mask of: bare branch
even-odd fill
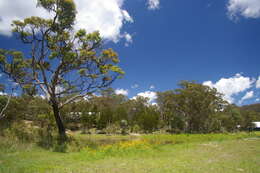
[[[0,119],[3,119],[6,115],[4,113],[8,107],[9,104],[12,96],[13,90],[12,88],[12,93],[9,95],[6,103],[2,110],[1,109],[0,115]]]

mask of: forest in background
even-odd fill
[[[96,95],[83,100],[79,100],[65,106],[61,111],[61,116],[67,130],[78,131],[89,134],[118,134],[141,133],[153,133],[157,132],[166,133],[208,133],[233,132],[247,130],[253,128],[251,122],[260,121],[260,104],[250,105],[239,107],[229,103],[222,99],[222,95],[212,88],[194,82],[182,81],[178,89],[157,93],[157,97],[156,104],[151,104],[148,99],[140,96],[134,99],[130,99],[123,95],[117,95],[112,88],[105,89],[98,96]],[[34,127],[52,131],[56,130],[55,120],[52,111],[51,107],[48,103],[48,100],[38,96],[33,97],[26,94],[20,96],[12,97],[8,106],[4,114],[0,121],[2,129],[12,127],[12,124],[18,124],[23,121],[29,123]],[[0,96],[1,110],[8,100],[7,96]]]

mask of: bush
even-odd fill
[[[56,143],[54,146],[53,152],[54,151],[55,152],[59,152],[63,153],[67,152],[67,147],[68,149],[67,144],[68,143],[64,143],[60,144]]]
[[[121,133],[122,135],[126,135],[127,133],[128,124],[127,120],[121,120],[120,124],[121,130],[122,128]]]
[[[37,136],[35,132],[35,129],[31,128],[28,128],[26,124],[22,121],[20,121],[12,124],[11,127],[5,130],[4,135],[5,136],[16,138],[20,141],[23,142],[32,142],[36,140]]]
[[[53,130],[51,126],[49,125],[45,128],[39,129],[38,132],[39,141],[36,143],[40,146],[44,148],[50,149],[49,148],[53,147],[55,139],[54,141],[54,138],[52,132]]]
[[[105,134],[120,134],[121,133],[121,129],[119,124],[111,124],[107,126],[104,131],[107,133]]]
[[[141,133],[141,129],[139,125],[135,124],[132,128],[132,132],[135,133]]]
[[[66,128],[72,131],[75,131],[80,130],[80,124],[78,123],[70,122],[72,123],[67,123],[66,126]]]

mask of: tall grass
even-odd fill
[[[102,158],[106,156],[125,155],[133,155],[137,153],[151,153],[158,149],[161,145],[171,145],[173,146],[177,144],[186,144],[199,143],[210,142],[214,141],[219,142],[229,140],[234,140],[248,138],[253,138],[260,137],[260,133],[250,133],[240,132],[242,133],[218,134],[180,134],[176,135],[162,134],[154,135],[156,134],[144,135],[139,137],[123,136],[90,135],[84,136],[78,136],[72,140],[72,141],[68,146],[68,151],[82,151],[92,158]]]
[[[241,133],[228,133],[222,134],[224,133],[218,134],[179,134],[173,135],[167,134],[149,135],[145,135],[141,137],[146,140],[151,144],[159,145],[164,144],[178,144],[185,143],[204,142],[217,141],[230,140],[246,138],[253,137],[259,137],[260,135],[260,133],[255,132],[249,133],[243,132],[239,132]]]
[[[105,135],[84,135],[77,133],[73,133],[69,134],[69,141],[63,146],[59,146],[56,141],[57,134],[50,134],[40,129],[39,128],[37,132],[20,127],[18,128],[17,127],[7,130],[4,136],[0,136],[0,152],[13,152],[21,150],[27,150],[33,146],[37,146],[48,150],[62,152],[76,152],[83,151],[91,153],[101,153],[101,155],[112,155],[115,153],[121,154],[126,153],[133,153],[143,151],[149,151],[149,149],[153,149],[161,145],[172,145],[177,144],[202,142],[219,141],[238,139],[254,137],[260,136],[260,133],[249,133],[243,132],[237,133],[215,134],[173,134],[175,135],[167,134],[152,134],[137,136],[129,136],[113,135],[109,136]]]
[[[37,143],[31,142],[19,141],[15,137],[13,141],[6,137],[0,137],[0,172],[7,173],[23,172],[30,173],[38,172],[41,173],[53,172],[57,173],[86,172],[150,172],[170,172],[174,170],[182,172],[183,169],[189,170],[186,172],[194,172],[193,170],[200,166],[207,172],[211,172],[211,166],[215,166],[218,169],[227,171],[227,169],[223,168],[223,164],[229,167],[237,168],[236,158],[240,158],[241,163],[246,164],[241,167],[245,170],[259,170],[256,166],[257,158],[254,153],[258,151],[257,143],[260,140],[251,140],[253,138],[260,138],[260,132],[256,133],[213,134],[187,134],[173,135],[163,134],[157,135],[153,134],[140,136],[136,137],[126,136],[87,135],[71,134],[71,139],[67,145],[67,153],[53,152],[54,148],[48,149],[39,147]],[[239,144],[244,144],[241,148],[244,152],[240,152]],[[253,145],[246,149],[247,142]],[[238,144],[236,149],[232,150],[234,144]],[[207,161],[217,160],[212,164]],[[207,165],[203,167],[204,162]],[[175,165],[171,165],[174,161]],[[196,171],[201,173],[201,170]],[[243,140],[248,138],[249,140]],[[161,171],[155,171],[156,169]],[[219,172],[217,169],[215,172]],[[234,152],[229,152],[231,150]],[[223,162],[228,161],[228,163]]]

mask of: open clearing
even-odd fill
[[[95,149],[86,148],[78,152],[61,153],[50,151],[31,145],[20,146],[20,150],[13,150],[0,151],[0,172],[3,173],[146,173],[204,173],[235,173],[239,172],[252,173],[260,173],[260,138],[256,136],[248,138],[238,139],[195,142],[191,142],[176,144],[164,144],[152,145],[147,143],[143,140],[139,139],[126,142],[122,142],[115,147],[116,143]]]

